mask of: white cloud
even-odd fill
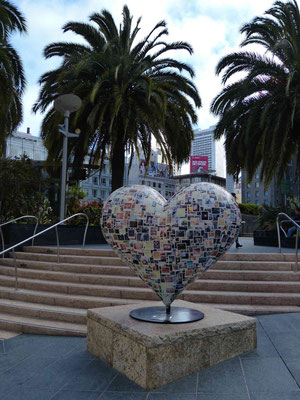
[[[38,134],[41,116],[32,114],[31,109],[34,102],[37,98],[39,89],[37,82],[41,74],[55,67],[60,60],[45,60],[42,55],[44,47],[52,42],[59,41],[78,41],[79,37],[69,34],[63,34],[61,28],[68,21],[79,21],[88,22],[88,16],[94,12],[99,12],[105,8],[111,12],[118,23],[122,20],[121,12],[123,5],[127,4],[136,21],[137,17],[142,16],[141,31],[143,37],[159,20],[166,20],[169,31],[169,41],[183,40],[189,42],[194,47],[194,55],[191,57],[183,53],[179,57],[195,67],[196,75],[195,81],[204,105],[199,113],[199,127],[204,128],[215,123],[217,119],[209,113],[211,101],[221,89],[220,78],[215,76],[215,68],[221,57],[237,49],[241,40],[239,29],[243,23],[250,21],[255,15],[260,15],[273,4],[271,0],[181,0],[154,0],[150,1],[132,0],[50,0],[18,0],[16,4],[27,20],[29,31],[28,35],[15,36],[13,42],[19,52],[24,64],[28,85],[24,98],[24,122],[20,129],[25,130],[29,125],[33,134]]]

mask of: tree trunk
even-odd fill
[[[125,165],[125,143],[123,142],[123,138],[119,137],[116,141],[113,151],[112,160],[112,192],[119,188],[123,186],[123,182]]]

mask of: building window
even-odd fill
[[[143,181],[142,179],[142,185],[146,184],[145,183],[144,179]]]
[[[259,191],[256,191],[255,193],[255,197],[259,197]]]
[[[161,188],[161,184],[159,182],[158,184],[158,188]]]
[[[101,190],[101,197],[104,198],[105,198],[105,191],[103,190]]]
[[[101,183],[102,185],[106,185],[106,178],[101,178]]]
[[[156,187],[156,183],[154,181],[153,183],[153,187]]]
[[[264,193],[264,196],[268,196],[268,191],[267,189]]]
[[[251,188],[251,184],[247,184],[247,188]]]
[[[97,197],[97,190],[95,189],[92,190],[93,196],[93,197]]]
[[[97,177],[93,177],[93,183],[94,185],[98,185],[98,178]]]
[[[258,179],[259,179],[259,173],[256,173],[255,178]]]
[[[247,198],[250,198],[251,197],[251,193],[249,192],[247,192]]]
[[[255,185],[256,188],[260,187],[259,186],[259,182],[256,182]]]
[[[258,205],[259,205],[259,201],[257,200],[255,200],[255,204]]]

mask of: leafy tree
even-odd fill
[[[260,215],[262,210],[262,206],[254,204],[248,203],[240,203],[239,206],[241,213],[252,215]]]
[[[0,190],[0,222],[4,222],[24,215],[34,215],[40,218],[40,222],[49,222],[53,219],[52,210],[49,203],[43,194],[42,194],[44,182],[39,171],[35,168],[30,160],[25,156],[19,159],[0,159],[0,187],[5,189]]]
[[[228,172],[237,176],[242,168],[247,171],[249,182],[252,178],[257,168],[261,164],[261,178],[267,186],[277,172],[278,181],[283,177],[292,157],[296,155],[299,164],[300,124],[300,16],[296,0],[291,0],[287,2],[276,1],[272,7],[266,11],[264,17],[257,17],[241,28],[241,32],[247,37],[242,41],[241,47],[253,44],[260,45],[264,53],[260,54],[253,51],[244,51],[232,53],[220,60],[216,70],[217,74],[223,73],[222,80],[225,87],[214,100],[211,107],[212,112],[221,117],[214,133],[217,139],[225,134],[225,142]],[[240,78],[233,82],[228,80],[233,77]]]
[[[72,186],[71,186],[68,191],[66,195],[67,211],[67,216],[70,216],[80,211],[77,210],[80,208],[80,200],[82,200],[87,196],[86,192],[84,192],[82,188],[76,184]]]
[[[0,157],[5,151],[5,139],[15,130],[22,120],[22,106],[21,97],[25,87],[25,78],[21,60],[17,52],[10,43],[10,37],[13,32],[17,31],[21,33],[26,31],[26,26],[25,19],[16,7],[6,0],[0,0]]]
[[[90,20],[93,24],[74,22],[67,23],[63,28],[64,33],[70,31],[79,35],[86,40],[86,44],[72,43],[53,43],[45,48],[44,54],[47,59],[56,56],[63,58],[60,67],[43,75],[39,81],[42,86],[39,97],[33,108],[35,112],[39,110],[43,113],[58,95],[71,92],[78,95],[83,101],[82,107],[78,110],[70,124],[70,129],[81,128],[80,138],[70,141],[69,151],[74,155],[73,165],[78,171],[88,153],[91,165],[100,162],[101,169],[106,156],[111,160],[112,180],[112,190],[122,186],[123,180],[126,149],[133,156],[134,152],[138,153],[138,142],[141,144],[147,163],[149,163],[151,150],[151,137],[153,136],[161,147],[163,157],[169,164],[185,162],[189,157],[193,133],[192,126],[197,120],[195,108],[202,105],[196,88],[191,79],[194,75],[193,69],[186,64],[167,56],[170,51],[184,50],[192,53],[192,47],[186,42],[167,43],[162,39],[168,32],[164,21],[158,22],[143,40],[136,42],[140,21],[133,27],[132,19],[128,7],[123,7],[123,22],[118,29],[111,14],[106,10],[91,15]],[[63,119],[52,107],[43,119],[42,134],[49,152],[48,161],[57,162],[61,159],[62,137],[57,134],[57,125]]]
[[[84,204],[77,203],[77,208],[75,208],[73,214],[78,213],[83,213],[87,215],[89,220],[89,226],[99,226],[102,213],[103,204],[102,201],[96,201],[84,201]],[[72,219],[67,222],[70,225],[85,225],[86,223],[86,219],[80,216],[79,216]]]

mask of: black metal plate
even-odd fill
[[[160,306],[162,307],[146,307],[133,310],[130,312],[130,316],[135,319],[147,322],[158,323],[169,323],[174,324],[195,322],[204,318],[204,314],[197,310],[188,308],[178,307],[171,307],[170,311],[171,312],[167,314],[166,307]]]

